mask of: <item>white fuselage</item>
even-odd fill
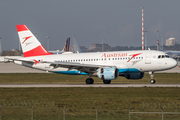
[[[114,66],[118,68],[119,69],[119,73],[128,72],[139,72],[160,71],[170,69],[176,66],[178,64],[177,63],[174,59],[166,57],[162,58],[158,58],[159,55],[163,55],[165,56],[166,54],[160,51],[147,50],[141,51],[143,50],[139,50],[137,51],[123,51],[103,52],[83,53],[64,54],[54,55],[39,56],[33,57],[27,57],[23,59],[26,60],[34,60],[41,61],[40,63],[35,64],[23,62],[17,61],[15,63],[43,70],[51,72],[66,71],[68,71],[68,68],[58,67],[57,68],[49,65],[51,64],[49,63],[43,63],[42,60],[43,61],[58,62],[77,63],[83,64],[98,65],[103,65]]]

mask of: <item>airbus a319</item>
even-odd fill
[[[46,71],[56,73],[75,75],[86,75],[90,76],[86,80],[86,84],[93,84],[94,80],[90,77],[97,76],[102,80],[104,84],[110,84],[112,80],[116,79],[120,76],[123,76],[128,79],[142,79],[145,72],[149,72],[151,77],[150,81],[153,85],[156,82],[153,78],[153,73],[157,71],[161,71],[166,70],[173,68],[177,65],[177,61],[176,61],[163,52],[159,51],[149,50],[125,51],[100,52],[84,53],[57,54],[53,54],[47,51],[27,27],[26,25],[16,25],[24,57],[20,59],[15,59],[14,62],[21,65]]]

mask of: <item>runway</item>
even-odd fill
[[[122,88],[135,87],[180,87],[180,84],[112,84],[106,85],[108,84],[104,85],[106,84],[93,84],[89,85],[85,84],[0,84],[0,88],[52,88],[67,87],[85,87],[83,88],[90,87],[116,87]]]
[[[91,85],[83,84],[0,84],[0,88],[38,88],[36,87],[43,88],[50,88],[55,87],[53,88],[64,87],[119,87],[123,88],[134,87],[180,87],[180,84],[89,84]],[[42,71],[26,67],[14,64],[15,63],[0,63],[0,73],[45,73],[45,71]],[[176,67],[170,70],[158,72],[159,73],[180,73],[180,68],[178,67]]]
[[[43,71],[31,68],[19,65],[12,63],[0,63],[0,73],[45,73],[45,71]]]

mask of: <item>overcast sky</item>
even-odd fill
[[[19,40],[16,28],[16,24],[26,24],[29,29],[33,32],[39,32],[37,37],[42,44],[47,48],[47,41],[46,36],[49,36],[50,44],[50,50],[62,49],[68,36],[72,38],[74,34],[79,45],[88,47],[92,44],[97,43],[101,43],[102,41],[101,35],[105,36],[104,37],[104,43],[106,43],[113,47],[118,46],[141,46],[142,35],[141,30],[142,29],[141,22],[141,7],[144,6],[144,29],[149,31],[146,35],[148,41],[147,44],[150,45],[156,45],[157,29],[159,29],[159,38],[161,44],[161,34],[163,34],[165,44],[165,40],[172,36],[179,40],[180,40],[180,13],[180,0],[0,0],[0,35],[2,42],[2,49],[5,50],[18,49],[18,40]]]

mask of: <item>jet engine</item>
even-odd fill
[[[131,73],[125,73],[125,77],[128,79],[142,79],[144,76],[144,72],[133,72]]]
[[[100,79],[105,80],[110,80],[118,78],[119,74],[119,70],[115,67],[110,67],[112,68],[102,68],[98,69],[98,74],[97,74]]]

